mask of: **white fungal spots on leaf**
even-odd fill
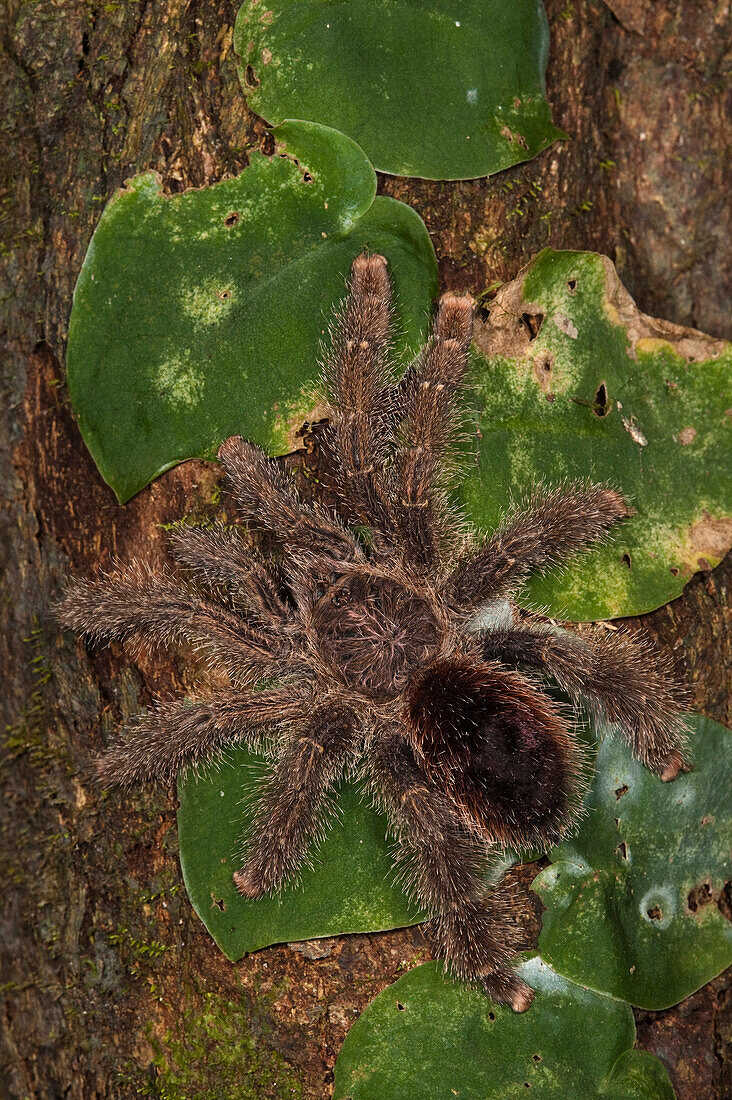
[[[554,315],[554,322],[559,331],[573,339],[577,339],[578,335],[578,328],[570,318],[563,313],[559,312]]]
[[[237,296],[234,284],[217,279],[209,279],[201,282],[183,284],[180,296],[181,306],[185,315],[197,324],[208,325],[220,323],[231,311]]]
[[[677,911],[678,906],[677,899],[669,888],[656,887],[647,892],[642,899],[639,906],[641,917],[646,921],[653,924],[657,930],[661,930],[669,926]]]
[[[196,369],[181,356],[171,356],[160,364],[157,369],[156,387],[161,397],[173,406],[181,406],[190,407],[194,406],[200,401],[203,390],[203,382]]]
[[[621,417],[623,426],[635,443],[642,447],[647,446],[648,440],[635,422],[635,417],[631,416],[631,418]]]

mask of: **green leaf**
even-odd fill
[[[251,165],[236,178],[168,198],[152,172],[136,177],[108,203],[94,235],[76,288],[69,335],[68,374],[70,394],[84,439],[106,481],[123,502],[168,468],[190,457],[212,458],[223,439],[236,432],[278,454],[293,447],[293,434],[312,408],[311,385],[317,373],[317,353],[337,302],[344,297],[351,260],[364,248],[386,255],[395,287],[397,322],[403,333],[397,350],[420,343],[429,319],[431,299],[437,294],[436,261],[427,230],[418,215],[407,206],[386,197],[375,198],[376,176],[360,148],[343,135],[313,123],[286,122],[275,132],[280,155],[251,154]]]
[[[729,899],[721,895],[732,879],[732,806],[729,795],[732,784],[732,733],[715,722],[696,716],[692,720],[689,757],[694,769],[666,785],[631,756],[624,743],[609,737],[600,747],[593,782],[586,798],[587,814],[578,833],[551,851],[552,864],[532,884],[546,906],[539,946],[543,957],[559,972],[571,979],[649,1010],[662,1010],[684,999],[732,963],[732,924],[729,918]]]
[[[519,1016],[506,1007],[494,1005],[483,994],[445,979],[437,962],[417,967],[380,994],[356,1021],[346,1037],[335,1071],[335,1100],[400,1100],[413,1097],[422,1100],[520,1100],[527,1096],[584,1100],[602,1096],[618,1100],[673,1100],[674,1093],[664,1067],[651,1055],[631,1051],[636,1031],[629,1005],[592,992],[561,978],[537,955],[520,964],[519,973],[537,992],[531,1010]]]
[[[591,253],[544,251],[488,304],[491,316],[476,325],[476,343],[482,352],[473,369],[476,401],[474,442],[470,449],[472,471],[461,492],[470,516],[483,529],[493,529],[512,500],[526,496],[539,479],[554,487],[566,479],[609,481],[624,492],[637,512],[617,530],[613,541],[573,563],[569,571],[537,580],[528,587],[531,599],[557,617],[590,620],[645,613],[676,597],[695,570],[715,565],[732,543],[732,468],[729,378],[732,371],[732,347],[727,343],[640,314],[607,258]]]
[[[290,116],[308,118],[338,128],[358,142],[380,172],[436,179],[462,179],[488,175],[534,156],[554,140],[567,136],[553,125],[543,89],[549,38],[546,16],[539,0],[454,0],[449,4],[423,0],[286,0],[265,3],[249,0],[238,12],[234,42],[241,61],[240,75],[250,107],[272,124]]]
[[[190,772],[180,779],[178,822],[180,857],[187,892],[197,913],[224,954],[232,960],[272,943],[318,938],[342,933],[375,931],[412,924],[425,918],[409,904],[400,888],[394,884],[384,817],[360,801],[357,789],[348,783],[341,788],[338,800],[338,814],[321,849],[314,853],[313,866],[304,871],[299,884],[288,886],[278,895],[253,901],[244,899],[235,889],[231,874],[241,866],[241,851],[263,773],[263,761],[242,747],[229,752],[227,762],[211,766],[201,778]]]
[[[662,1062],[649,1052],[637,1050],[628,1050],[618,1059],[601,1093],[602,1097],[608,1100],[668,1100],[675,1095],[666,1070]]]

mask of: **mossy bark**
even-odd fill
[[[0,650],[5,761],[0,815],[3,892],[0,946],[3,1016],[0,1093],[11,1098],[170,1096],[328,1096],[333,1064],[348,1025],[375,994],[429,948],[420,929],[266,950],[233,966],[220,956],[187,903],[176,859],[175,804],[172,794],[102,795],[88,782],[88,761],[124,719],[154,697],[190,688],[195,672],[187,661],[158,655],[133,662],[119,650],[92,653],[59,630],[52,611],[66,576],[135,555],[155,560],[165,555],[162,525],[188,513],[213,514],[217,468],[192,461],[168,473],[122,509],[101,481],[78,434],[64,388],[64,350],[73,287],[102,205],[129,174],[155,167],[170,191],[202,185],[243,169],[265,130],[243,104],[231,46],[236,4],[227,0],[5,0],[2,9],[2,207],[5,227],[0,297],[4,342],[0,406]],[[596,249],[611,256],[642,310],[725,337],[725,252],[723,175],[725,6],[714,2],[549,0],[552,41],[548,85],[555,121],[572,136],[533,161],[487,180],[445,184],[383,178],[379,188],[415,206],[435,240],[443,286],[478,292],[513,275],[541,247]],[[691,581],[683,597],[644,621],[690,679],[696,708],[729,725],[730,565]],[[674,1010],[639,1014],[639,1042],[666,1060],[679,1097],[721,1098],[732,1086],[725,1036],[730,1028],[730,986],[722,977]],[[517,918],[535,938],[537,901],[523,888]],[[532,871],[516,873],[526,886]]]

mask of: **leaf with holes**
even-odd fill
[[[558,617],[591,620],[645,613],[676,597],[695,570],[715,565],[732,544],[732,464],[729,378],[732,370],[732,347],[724,342],[641,314],[620,282],[611,261],[594,253],[544,251],[486,306],[476,326],[476,343],[481,353],[474,366],[475,423],[469,459],[473,470],[463,487],[463,499],[473,520],[484,529],[494,528],[512,499],[525,497],[538,479],[555,486],[565,479],[608,481],[625,492],[636,512],[607,544],[572,564],[570,571],[535,580],[528,588],[531,599]]]
[[[386,255],[395,287],[397,322],[402,331],[401,349],[418,344],[428,323],[431,299],[437,294],[436,260],[424,223],[408,206],[386,197],[376,197],[376,174],[360,148],[340,133],[312,123],[286,122],[275,131],[278,155],[252,154],[250,166],[237,177],[204,189],[166,197],[152,172],[134,178],[107,205],[91,243],[75,291],[68,350],[69,389],[81,431],[103,477],[123,502],[169,467],[193,456],[211,458],[227,435],[240,434],[279,454],[293,446],[295,433],[311,409],[318,348],[332,317],[333,306],[344,296],[351,261],[364,248]]]
[[[455,0],[449,5],[431,0],[268,0],[247,0],[238,13],[234,43],[240,58],[240,75],[250,107],[272,124],[294,115],[334,126],[357,141],[380,172],[436,179],[461,179],[488,175],[533,157],[553,141],[567,136],[553,125],[543,89],[549,38],[546,16],[539,0]]]
[[[444,1100],[455,1095],[463,1100],[516,1100],[527,1095],[585,1100],[602,1097],[612,1100],[673,1100],[674,1092],[664,1067],[653,1055],[632,1050],[636,1030],[629,1005],[580,987],[556,974],[540,957],[528,957],[518,968],[524,980],[536,990],[535,1002],[527,1012],[518,1016],[506,1007],[492,1004],[481,992],[447,981],[436,962],[420,966],[383,991],[354,1023],[345,1040],[335,1070],[335,1100],[398,1100],[415,1097],[425,1100]]]
[[[231,959],[273,943],[316,938],[351,932],[367,932],[408,925],[424,919],[394,882],[384,817],[361,802],[355,786],[343,785],[338,797],[338,817],[331,827],[326,843],[314,854],[313,865],[303,871],[300,881],[273,897],[254,900],[243,899],[233,884],[232,873],[241,866],[241,850],[263,772],[263,760],[240,747],[230,752],[226,762],[211,767],[198,779],[192,771],[180,778],[178,822],[180,857],[186,888],[194,908],[221,950]]]
[[[622,742],[608,737],[598,754],[593,782],[586,798],[587,813],[579,833],[550,852],[552,863],[532,884],[546,906],[539,943],[542,955],[556,970],[572,980],[652,1010],[666,1009],[692,993],[732,963],[732,852],[729,845],[732,834],[732,733],[717,723],[694,716],[689,756],[694,769],[666,785],[635,760]]]

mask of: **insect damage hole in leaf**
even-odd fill
[[[520,1017],[497,1005],[488,1009],[479,992],[448,981],[434,962],[416,968],[380,994],[363,1012],[347,1036],[335,1066],[335,1100],[444,1099],[453,1095],[481,1100],[513,1097],[531,1090],[544,1100],[592,1100],[610,1096],[619,1100],[644,1097],[673,1100],[674,1093],[662,1063],[651,1055],[632,1050],[636,1030],[629,1005],[565,981],[537,955],[523,961],[519,973],[537,992],[532,1008]],[[394,998],[409,1005],[409,1012],[394,1013]]]
[[[632,503],[633,511],[613,540],[592,555],[576,559],[569,570],[550,573],[526,586],[529,601],[558,617],[592,621],[648,612],[678,595],[695,570],[716,564],[732,544],[728,395],[732,345],[645,315],[637,309],[608,258],[591,253],[544,251],[495,295],[488,318],[476,318],[476,356],[471,380],[477,441],[470,456],[469,476],[458,494],[471,519],[482,529],[493,529],[511,502],[527,498],[537,481],[607,480]],[[519,318],[545,317],[535,337]],[[677,439],[692,424],[698,432],[690,445],[682,446]]]
[[[687,906],[690,912],[696,912],[701,908],[714,901],[714,893],[710,883],[704,882],[690,890],[687,899]]]
[[[712,721],[693,715],[689,721],[689,762],[694,768],[666,784],[630,760],[629,748],[611,736],[605,739],[598,754],[594,778],[584,802],[588,813],[576,835],[549,853],[551,864],[532,884],[545,906],[539,943],[540,950],[556,969],[573,980],[647,1009],[661,1010],[681,1001],[732,963],[732,937],[723,906],[709,901],[722,896],[732,868],[729,838],[732,819],[729,791],[732,784],[732,732]],[[624,859],[617,842],[619,832],[632,858]],[[618,787],[618,776],[629,777]]]
[[[254,89],[258,87],[260,83],[260,81],[256,75],[253,67],[251,64],[247,64],[244,68],[243,73],[243,82],[248,89]]]
[[[544,320],[544,315],[540,313],[536,314],[531,314],[525,311],[520,318],[520,323],[525,327],[528,332],[530,341],[533,341],[540,333],[542,324]]]
[[[605,382],[601,382],[595,394],[592,406],[593,411],[597,417],[603,417],[607,415],[612,408],[612,403],[608,398],[607,388]]]
[[[69,333],[68,376],[70,394],[82,434],[102,475],[123,502],[163,471],[190,457],[212,458],[223,439],[237,432],[278,454],[288,449],[289,424],[307,419],[321,340],[334,306],[342,297],[351,260],[366,247],[387,257],[396,289],[398,352],[420,341],[437,288],[435,255],[426,228],[412,208],[389,198],[376,196],[376,174],[360,148],[344,135],[312,123],[286,122],[276,130],[278,156],[253,152],[250,165],[237,177],[202,189],[167,197],[153,172],[133,178],[107,205],[96,230],[76,286]]]
[[[719,910],[728,922],[732,923],[732,881],[727,881],[721,891],[717,903]]]
[[[549,354],[544,354],[535,359],[534,368],[536,378],[547,399],[554,396],[551,392],[550,388],[553,378],[552,374],[554,361],[553,355]]]

